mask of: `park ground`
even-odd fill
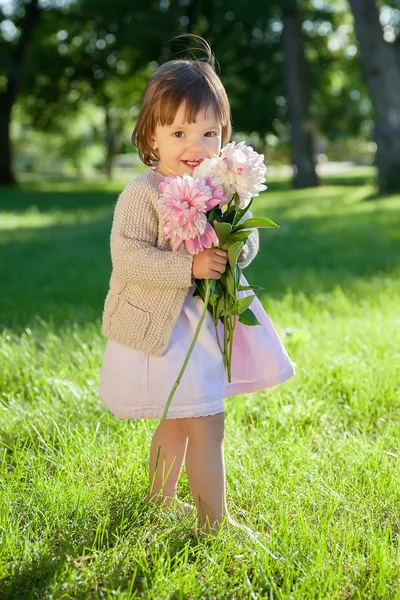
[[[400,196],[381,197],[376,194],[372,169],[364,168],[323,176],[319,189],[293,190],[285,177],[270,176],[267,191],[253,203],[252,212],[269,217],[281,226],[275,230],[262,230],[260,252],[245,273],[248,280],[264,288],[258,295],[296,365],[296,376],[280,387],[225,400],[225,451],[228,507],[236,520],[262,533],[262,546],[249,541],[235,542],[226,532],[209,544],[188,538],[186,523],[157,512],[143,502],[147,489],[149,446],[157,421],[117,420],[100,402],[97,393],[101,360],[106,341],[101,335],[101,315],[110,273],[109,238],[113,207],[125,180],[112,183],[23,179],[20,188],[3,190],[0,208],[0,325],[0,453],[1,475],[0,498],[0,598],[106,598],[202,599],[206,598],[277,599],[400,598],[399,506],[400,348]],[[178,485],[181,499],[191,501],[185,470]]]

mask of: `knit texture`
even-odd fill
[[[128,183],[120,195],[115,206],[110,242],[112,269],[108,293],[105,301],[102,324],[102,332],[104,336],[128,347],[156,356],[162,355],[167,348],[173,330],[180,314],[189,289],[195,282],[192,275],[193,257],[183,245],[180,251],[172,252],[173,240],[164,238],[162,219],[159,203],[159,180],[153,170],[149,168]],[[247,241],[248,254],[240,264],[243,269],[254,259],[259,247],[258,230],[254,229]],[[243,217],[242,221],[252,216],[249,210]]]
[[[245,268],[250,264],[257,254],[259,250],[259,234],[258,229],[253,229],[247,240],[244,246],[247,251],[246,257],[242,260],[238,260],[237,262],[241,269]],[[252,217],[253,216],[252,211],[248,210],[239,221],[239,224]]]

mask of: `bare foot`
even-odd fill
[[[247,526],[239,523],[235,521],[232,517],[228,516],[228,524],[231,529],[234,533],[235,539],[238,541],[243,539],[243,536],[248,539],[255,542],[259,543],[263,540],[265,541],[269,541],[269,536],[265,533],[264,535],[259,532],[254,530]]]
[[[183,516],[188,516],[194,514],[193,511],[195,511],[195,506],[181,501],[175,497],[165,496],[164,497],[153,500],[162,510],[169,512],[172,508],[176,515]]]
[[[195,506],[181,501],[177,500],[175,506],[174,506],[176,513],[180,515],[187,516],[194,514],[193,510],[194,511],[197,511],[196,510]]]
[[[255,542],[259,545],[263,546],[262,541],[269,541],[269,537],[268,534],[262,534],[253,530],[249,527],[236,522],[230,515],[227,515],[227,519],[222,527],[232,535],[235,541],[241,542],[245,539]],[[197,528],[193,533],[198,539],[205,540],[216,536],[221,528],[221,527],[207,528]]]

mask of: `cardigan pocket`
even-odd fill
[[[120,339],[131,340],[143,340],[148,332],[151,318],[150,317],[150,313],[135,306],[130,303],[123,297],[119,295],[117,304],[110,315],[110,324],[113,331]]]

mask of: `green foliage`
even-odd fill
[[[271,228],[280,227],[276,223],[265,217],[253,217],[248,219],[237,226],[237,230],[249,228]]]
[[[132,127],[146,81],[156,64],[173,57],[185,55],[184,44],[169,41],[175,34],[191,30],[204,36],[211,42],[232,106],[235,132],[257,132],[261,151],[264,136],[269,133],[285,135],[288,120],[282,71],[280,3],[249,3],[245,0],[221,1],[202,0],[182,3],[152,2],[134,6],[125,0],[105,1],[82,0],[62,8],[43,11],[21,74],[22,93],[20,101],[36,128],[56,127],[57,114],[68,115],[80,110],[82,103],[90,101],[111,111],[115,132],[121,132]],[[309,0],[302,0],[300,4],[304,23],[304,38],[312,92],[311,109],[314,130],[332,140],[339,135],[370,135],[371,106],[360,74],[351,18],[346,5],[325,3],[320,10]],[[16,41],[2,38],[0,42],[2,54],[0,82],[6,83],[8,58]],[[18,28],[18,12],[10,17]]]
[[[213,208],[208,215],[208,221],[213,223],[214,229],[218,237],[218,247],[228,251],[228,262],[225,269],[218,280],[196,281],[196,289],[194,295],[201,296],[207,310],[212,314],[218,343],[223,357],[229,384],[231,380],[231,370],[234,334],[238,318],[240,322],[242,313],[246,313],[241,322],[250,325],[256,325],[260,324],[249,307],[255,295],[237,299],[241,276],[241,269],[237,263],[238,258],[246,240],[254,228],[277,227],[275,223],[264,217],[255,217],[239,223],[243,216],[249,209],[254,199],[251,200],[245,208],[240,208],[240,198],[236,192],[222,211],[218,208]],[[219,339],[218,323],[220,320],[223,325],[223,332],[224,338],[222,344]],[[172,397],[170,395],[167,405],[166,414]],[[191,350],[189,350],[185,361],[186,365]]]

